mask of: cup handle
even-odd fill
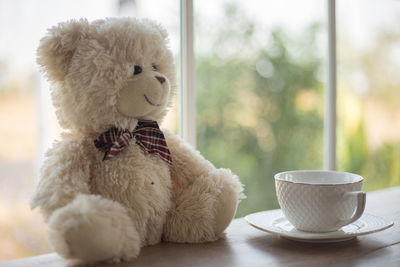
[[[365,208],[366,202],[366,193],[362,191],[354,191],[352,192],[346,192],[343,194],[343,198],[352,197],[357,197],[357,206],[356,210],[352,216],[348,219],[340,220],[337,225],[337,226],[341,227],[351,223],[359,219],[363,213]]]

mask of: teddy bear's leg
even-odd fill
[[[242,194],[243,188],[237,176],[227,169],[217,169],[204,176],[197,178],[195,182],[183,190],[176,199],[174,208],[169,212],[164,229],[164,240],[175,242],[203,242],[216,240],[229,224],[234,216],[240,199],[245,195]]]
[[[128,215],[127,210],[119,203],[102,197],[97,195],[84,195],[80,194],[71,203],[55,211],[50,218],[49,223],[49,240],[54,249],[62,256],[67,259],[77,261],[81,263],[93,263],[101,261],[112,261],[117,262],[121,260],[128,260],[137,256],[140,250],[141,240],[132,221]]]

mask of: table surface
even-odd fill
[[[133,266],[246,266],[324,266],[328,265],[333,266],[400,266],[400,187],[367,193],[367,201],[366,212],[380,216],[394,222],[394,226],[384,231],[358,237],[352,240],[338,243],[322,244],[303,243],[289,240],[257,230],[246,223],[243,218],[235,219],[227,229],[225,238],[212,243],[198,244],[185,244],[163,243],[143,248],[139,257],[133,261],[112,265],[99,265],[103,266],[124,267]],[[66,262],[54,253],[0,263],[0,267],[6,266],[10,267],[35,266],[48,267],[68,266]]]

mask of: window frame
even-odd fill
[[[187,142],[194,147],[196,147],[196,101],[195,78],[195,67],[194,44],[194,27],[193,4],[193,0],[180,0],[180,35],[181,39],[180,42],[181,46],[180,53],[180,79],[181,83],[180,90],[179,129],[180,136]]]
[[[337,66],[336,55],[336,0],[327,0],[327,31],[328,39],[327,46],[328,56],[327,54],[326,68],[325,97],[324,130],[324,168],[328,170],[336,170],[336,124],[336,120],[337,113],[336,109],[337,91],[337,87],[336,82],[337,78],[336,73]]]

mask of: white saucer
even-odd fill
[[[305,232],[295,229],[284,216],[281,210],[277,209],[278,210],[272,210],[255,213],[246,216],[245,219],[250,225],[260,230],[281,236],[285,238],[297,241],[316,243],[327,243],[344,241],[352,239],[358,236],[373,233],[384,230],[391,227],[394,223],[386,220],[386,219],[370,214],[364,213],[360,219],[333,232],[323,233],[317,233]]]

